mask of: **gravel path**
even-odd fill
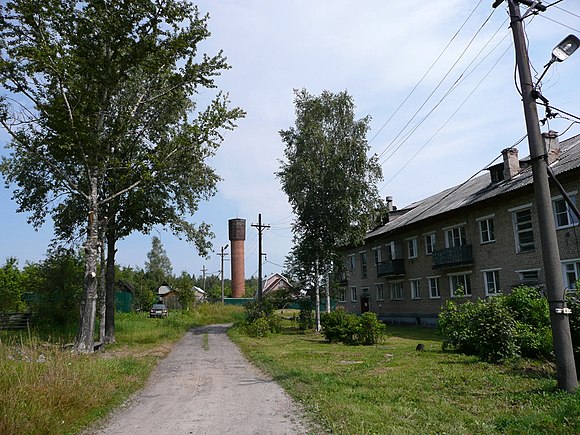
[[[174,347],[169,355],[155,369],[146,387],[125,405],[118,410],[99,428],[93,431],[93,435],[202,434],[304,434],[309,433],[298,407],[276,383],[248,362],[225,334],[229,325],[212,325],[191,330]]]

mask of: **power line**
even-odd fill
[[[468,16],[463,23],[455,33],[436,59],[435,60],[412,89],[406,97],[384,123],[368,142],[370,144],[380,133],[398,112],[409,99],[418,87],[428,75],[442,57],[444,54],[475,12],[482,2],[484,0],[480,0],[478,4],[474,8]]]
[[[394,145],[397,140],[403,133],[424,107],[443,83],[464,56],[468,50],[474,42],[476,38],[490,20],[495,11],[495,8],[489,15],[469,41],[467,45],[459,56],[445,74],[433,90],[426,99],[407,122],[395,137],[379,155],[378,157],[380,158]]]

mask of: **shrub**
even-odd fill
[[[517,343],[516,323],[510,312],[505,306],[503,302],[500,298],[492,298],[488,300],[479,300],[473,304],[475,309],[472,314],[471,323],[471,330],[473,334],[473,346],[475,350],[475,354],[484,361],[493,362],[511,358],[517,355],[519,349]]]
[[[313,311],[313,302],[309,299],[302,299],[298,301],[300,311],[298,317],[298,323],[299,329],[303,331],[309,329],[313,329],[315,321]]]
[[[257,300],[248,301],[244,305],[246,317],[246,324],[252,324],[256,320],[260,318],[268,318],[272,316],[274,311],[274,307],[270,301],[266,299],[261,301]]]
[[[442,350],[453,349],[459,352],[470,354],[475,354],[474,339],[475,341],[474,325],[471,321],[475,310],[474,304],[468,301],[458,304],[449,299],[442,308],[438,321],[438,330],[443,337],[442,346]]]
[[[369,312],[365,312],[360,318],[359,324],[360,328],[357,337],[359,344],[366,345],[372,345],[378,343],[385,334],[386,332],[386,327],[383,323],[379,321],[375,313]]]
[[[375,313],[368,312],[359,317],[353,314],[349,314],[344,309],[340,308],[332,312],[322,314],[321,319],[322,333],[327,341],[332,342],[340,342],[351,345],[373,345],[379,342],[386,330],[385,325],[378,320]]]
[[[262,317],[255,320],[251,324],[246,325],[245,329],[247,334],[251,337],[255,337],[260,338],[268,336],[270,333],[270,324],[266,318]]]

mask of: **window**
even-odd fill
[[[492,296],[497,295],[501,293],[500,287],[499,274],[499,269],[491,270],[483,271],[484,280],[484,284],[487,296]]]
[[[471,291],[470,279],[469,274],[458,274],[449,276],[449,281],[451,293],[451,297],[467,296],[471,296],[472,292]]]
[[[432,255],[432,254],[435,249],[436,244],[436,240],[435,233],[425,234],[425,244],[426,254],[428,255]]]
[[[519,278],[522,283],[535,284],[539,283],[539,270],[525,270],[523,271],[517,271]]]
[[[417,243],[417,239],[416,237],[407,240],[408,250],[408,258],[413,259],[411,258],[415,258],[418,256]]]
[[[561,197],[552,200],[553,206],[553,210],[555,221],[556,229],[565,228],[578,224],[578,220],[576,216],[569,207],[565,200]],[[570,195],[571,201],[576,204],[575,195]]]
[[[340,288],[339,291],[339,302],[346,302],[346,289],[344,288]]]
[[[393,282],[390,284],[391,294],[391,299],[396,300],[401,300],[403,299],[403,295],[402,282]]]
[[[524,252],[531,251],[535,249],[531,214],[531,210],[529,209],[518,210],[513,213],[515,227],[516,241],[516,252]]]
[[[420,280],[410,280],[411,290],[411,299],[419,299],[421,298],[420,285]]]
[[[576,289],[575,284],[578,279],[580,279],[580,260],[576,260],[576,261],[564,263],[563,265],[564,277],[564,282],[568,290],[575,291]]]
[[[430,277],[428,278],[429,290],[429,294],[431,299],[436,299],[441,297],[440,293],[439,284],[439,277]]]
[[[378,283],[380,284],[375,284],[376,293],[376,297],[377,301],[383,301],[384,299],[384,287],[382,283]]]
[[[355,255],[349,255],[349,269],[351,272],[355,270]]]
[[[480,238],[480,242],[483,244],[488,243],[495,242],[494,227],[494,223],[493,216],[482,218],[479,221]]]
[[[352,287],[350,288],[351,296],[351,300],[352,302],[356,302],[357,300],[357,289],[356,287]]]
[[[463,226],[456,226],[458,227],[451,228],[446,230],[446,248],[462,246],[466,245],[466,241],[465,230]]]
[[[361,273],[361,278],[363,278],[363,279],[367,278],[367,263],[366,252],[362,252],[360,253]]]
[[[381,261],[381,251],[380,247],[375,247],[377,248],[373,248],[373,252],[374,264],[376,267]]]

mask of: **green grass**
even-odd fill
[[[171,312],[167,319],[149,319],[147,313],[133,314],[116,314],[116,344],[108,346],[105,352],[88,355],[75,355],[61,345],[70,341],[71,335],[69,330],[35,332],[29,333],[0,332],[0,434],[34,435],[39,434],[74,434],[122,403],[132,394],[142,388],[159,359],[167,355],[173,345],[191,327],[205,324],[233,322],[244,312],[242,308],[204,305],[189,313]]]
[[[229,333],[249,358],[272,375],[295,399],[304,404],[313,419],[320,422],[333,433],[348,434],[420,433],[479,434],[519,433],[538,434],[580,433],[580,391],[574,395],[556,391],[552,364],[533,362],[521,362],[510,365],[493,365],[480,362],[475,358],[441,351],[441,343],[434,329],[415,327],[388,327],[389,338],[379,345],[365,347],[326,343],[321,336],[311,333],[302,334],[291,328],[285,329],[284,333],[260,339],[248,338],[235,328]],[[425,344],[425,352],[414,351],[418,342]]]

